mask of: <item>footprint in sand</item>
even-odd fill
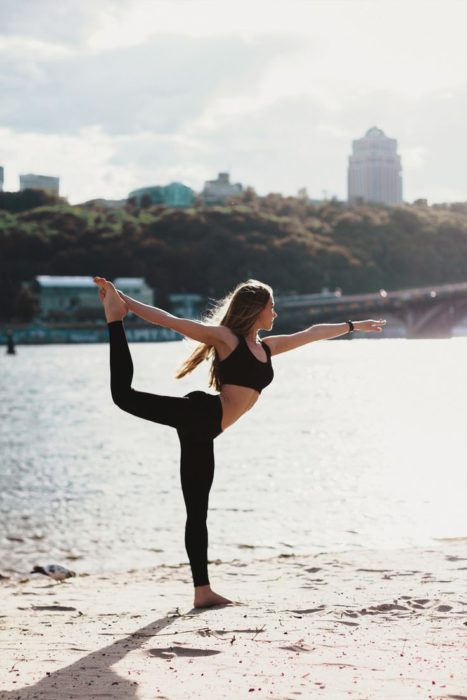
[[[55,605],[45,606],[33,605],[32,608],[34,610],[47,611],[68,612],[75,611],[78,610],[74,607]]]
[[[297,643],[285,646],[278,647],[282,650],[290,651],[295,652],[310,652],[314,650],[315,648],[308,645],[302,642],[300,639]]]
[[[199,657],[216,655],[222,653],[221,651],[208,649],[192,648],[177,646],[166,647],[168,648],[154,649],[150,649],[148,653],[152,656],[164,659],[171,659],[175,656],[182,657]]]
[[[349,626],[359,626],[359,623],[355,622],[348,621],[342,620],[334,620],[334,622],[341,624],[343,624]]]
[[[320,606],[316,608],[306,609],[295,609],[289,610],[286,612],[291,612],[293,613],[302,615],[303,614],[308,614],[322,611],[326,608],[325,604]]]
[[[381,613],[391,612],[401,610],[405,611],[409,611],[410,609],[404,606],[396,604],[391,604],[388,603],[375,606],[371,606],[368,608],[364,608],[358,611],[358,615],[375,615]]]
[[[467,561],[467,558],[454,555],[446,555],[445,559],[448,561],[454,562],[457,561]]]

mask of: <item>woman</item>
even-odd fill
[[[337,337],[352,331],[381,331],[385,320],[372,320],[316,325],[295,334],[274,336],[259,340],[258,330],[271,330],[276,315],[272,288],[253,279],[241,284],[222,300],[204,322],[178,318],[165,311],[139,302],[120,292],[104,278],[95,277],[109,329],[110,348],[111,391],[114,402],[125,411],[142,418],[176,428],[181,444],[181,482],[187,513],[185,543],[194,582],[194,606],[198,608],[232,602],[211,590],[207,567],[208,534],[206,525],[209,495],[214,473],[213,440],[256,404],[261,391],[274,379],[270,356],[291,350],[313,341]],[[170,397],[150,394],[132,390],[133,367],[122,321],[129,310],[147,321],[173,330],[200,343],[175,375],[180,378],[191,372],[202,360],[211,359],[210,385],[220,393],[213,395],[198,390],[183,397]]]

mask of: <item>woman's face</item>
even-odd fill
[[[277,314],[274,309],[274,298],[271,296],[265,306],[261,312],[258,317],[257,323],[259,328],[266,330],[271,330],[273,326],[274,320],[277,316]]]

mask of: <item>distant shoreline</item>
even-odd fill
[[[72,323],[55,323],[5,324],[0,331],[0,344],[6,345],[7,338],[6,334],[7,330],[11,331],[16,345],[70,344],[103,343],[108,341],[107,327],[104,321],[100,322]],[[127,337],[130,342],[164,342],[182,340],[181,335],[169,329],[147,324],[134,323],[130,321],[125,324]]]
[[[108,341],[107,327],[104,321],[99,322],[51,323],[32,323],[28,324],[4,323],[0,329],[0,345],[7,345],[7,329],[12,332],[15,345],[77,344],[104,343]],[[166,342],[182,340],[183,336],[167,328],[130,321],[126,321],[125,328],[129,342]],[[407,338],[404,327],[395,325],[387,328],[383,334],[374,334],[370,339],[389,338]],[[452,337],[462,337],[467,336],[467,325],[463,325],[454,329]],[[351,339],[349,335],[335,340]],[[354,338],[369,337],[357,334]]]

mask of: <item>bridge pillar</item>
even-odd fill
[[[428,305],[410,307],[403,311],[401,315],[406,325],[407,333],[407,338],[447,338],[451,337],[453,328],[467,313],[467,300],[461,300],[457,302],[452,300],[446,300]]]

